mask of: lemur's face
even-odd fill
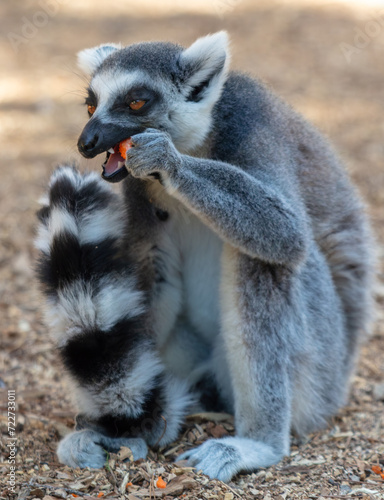
[[[92,75],[85,103],[90,117],[78,140],[79,151],[85,158],[92,158],[99,154],[106,152],[107,156],[103,166],[105,179],[117,182],[126,176],[126,170],[118,146],[120,142],[148,128],[155,128],[168,132],[177,148],[184,153],[190,152],[202,143],[210,130],[212,119],[212,109],[220,95],[227,73],[226,34],[221,32],[198,40],[186,50],[177,45],[166,43],[142,43],[123,48],[111,44],[82,51],[79,55],[80,66]]]
[[[86,105],[90,119],[79,137],[78,146],[80,153],[87,158],[92,158],[101,153],[106,152],[106,156],[103,166],[103,177],[107,180],[117,182],[126,176],[125,162],[119,151],[119,143],[124,140],[151,127],[169,131],[169,107],[167,103],[167,93],[143,71],[103,71],[99,72],[92,78],[86,99]]]

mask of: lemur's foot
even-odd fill
[[[229,437],[220,439],[212,439],[207,441],[198,447],[183,453],[178,460],[188,460],[189,464],[197,469],[202,471],[211,478],[215,478],[225,482],[229,481],[232,477],[241,471],[251,471],[261,467],[269,466],[279,461],[283,457],[283,453],[278,453],[269,445],[261,442],[246,438],[236,437]]]
[[[147,446],[144,440],[140,438],[110,438],[105,436],[98,432],[91,430],[83,430],[73,432],[68,435],[60,442],[57,450],[57,454],[60,462],[64,464],[75,468],[78,467],[83,468],[87,467],[94,468],[102,468],[106,462],[107,452],[117,452],[123,446],[130,448],[132,452],[134,460],[142,459],[146,458],[148,450]]]

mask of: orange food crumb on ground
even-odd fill
[[[97,496],[99,498],[105,495],[104,494],[103,492],[99,492]]]
[[[126,485],[126,488],[130,487],[128,486],[133,486],[133,483],[132,482],[128,482]]]
[[[159,476],[156,482],[156,487],[159,488],[166,488],[166,482],[160,477]]]
[[[127,150],[131,148],[132,147],[132,143],[131,138],[129,138],[125,140],[120,142],[119,145],[119,151],[121,156],[125,159],[126,159]]]
[[[375,474],[379,474],[380,475],[382,471],[381,467],[377,465],[373,465],[371,468],[371,469]]]

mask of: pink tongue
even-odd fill
[[[111,175],[118,170],[123,166],[124,166],[125,162],[124,158],[122,157],[119,151],[119,145],[116,145],[114,148],[115,153],[111,154],[108,159],[107,163],[104,166],[104,170],[107,175],[107,176]]]

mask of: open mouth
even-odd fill
[[[114,147],[109,149],[106,153],[106,157],[105,161],[102,166],[103,170],[102,174],[102,178],[109,182],[116,183],[114,182],[119,182],[125,178],[129,174],[125,166],[126,152],[132,145],[130,138],[129,138],[115,145]]]

